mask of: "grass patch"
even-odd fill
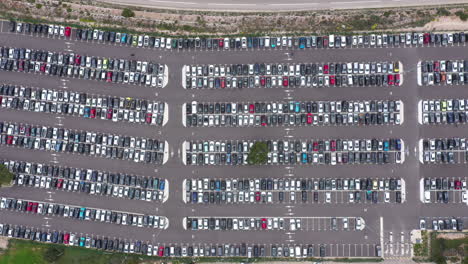
[[[274,261],[302,261],[319,261],[324,260],[319,258],[307,258],[303,259],[289,258],[257,258],[235,257],[218,258],[212,257],[188,258],[168,258],[150,257],[143,255],[132,254],[114,253],[78,247],[72,247],[63,245],[49,244],[41,243],[27,240],[11,239],[10,238],[8,248],[0,257],[0,264],[47,264],[52,262],[45,260],[51,251],[61,252],[53,263],[58,264],[106,264],[110,263],[129,264],[147,263],[149,260],[154,261],[167,261],[176,264],[199,262],[232,262],[239,263],[244,262],[255,263],[266,263]],[[337,259],[327,259],[327,261],[344,262],[380,262],[384,259],[378,258],[339,258]]]
[[[461,239],[449,239],[437,238],[437,232],[433,232],[431,235],[431,247],[430,260],[438,264],[443,264],[447,263],[447,260],[458,256],[467,256],[468,248],[468,235]],[[463,263],[468,263],[468,257],[465,257]]]

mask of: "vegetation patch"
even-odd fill
[[[463,259],[463,263],[468,263],[468,234],[465,234],[464,238],[456,239],[450,239],[438,237],[438,232],[432,232],[431,235],[430,261],[434,262],[438,264],[444,264],[448,261],[457,259],[459,260]]]
[[[247,158],[247,161],[249,165],[257,165],[266,164],[268,159],[268,147],[266,142],[255,142],[250,149],[250,151]]]
[[[3,164],[0,164],[0,186],[10,185],[14,178],[14,174],[10,172],[8,168]]]

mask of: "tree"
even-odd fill
[[[121,15],[124,17],[128,18],[129,17],[134,17],[135,15],[135,14],[132,10],[128,8],[124,8]]]
[[[3,185],[7,185],[11,184],[11,183],[14,178],[14,174],[9,171],[7,167],[3,164],[0,164],[0,187]]]
[[[53,263],[55,262],[62,256],[64,252],[64,247],[50,246],[43,252],[43,259],[49,263]]]
[[[268,156],[268,147],[266,143],[267,142],[255,142],[250,149],[250,151],[248,155],[247,161],[249,165],[257,165],[266,164]]]

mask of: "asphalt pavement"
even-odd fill
[[[389,1],[379,0],[354,0],[336,1],[314,0],[295,0],[291,2],[286,2],[279,0],[272,0],[268,1],[260,0],[251,1],[245,0],[238,1],[226,0],[219,1],[205,0],[186,0],[182,1],[150,0],[146,1],[138,0],[100,0],[104,2],[116,4],[156,8],[177,9],[204,10],[211,10],[218,11],[223,10],[249,12],[282,11],[301,10],[336,9],[380,8],[387,7],[415,6],[426,5],[444,5],[449,4],[466,3],[462,0],[450,0],[446,1],[434,0],[415,0],[407,1],[393,0]]]
[[[0,158],[48,163],[55,162],[59,165],[124,172],[133,174],[166,178],[170,182],[169,199],[163,204],[85,195],[57,190],[49,192],[27,187],[14,187],[0,190],[0,196],[37,200],[49,200],[85,206],[167,216],[170,222],[168,230],[152,230],[110,225],[94,222],[80,222],[62,218],[45,219],[38,215],[27,215],[8,211],[0,213],[0,222],[13,223],[65,231],[164,243],[250,243],[329,244],[337,256],[373,256],[374,245],[388,242],[389,234],[403,233],[408,244],[410,230],[417,228],[420,217],[468,217],[466,205],[454,203],[444,204],[422,204],[419,198],[419,180],[424,177],[465,176],[466,165],[423,165],[418,160],[417,143],[420,138],[462,136],[467,134],[468,126],[426,126],[417,124],[418,101],[423,99],[444,98],[468,98],[468,92],[464,86],[437,86],[419,87],[416,82],[416,65],[419,60],[444,59],[465,59],[466,46],[440,47],[358,48],[308,50],[188,51],[182,52],[139,48],[28,36],[1,32],[0,45],[48,50],[94,56],[148,60],[167,64],[169,69],[169,84],[163,89],[69,78],[60,78],[29,73],[0,72],[0,83],[129,97],[135,97],[167,102],[169,109],[169,121],[163,128],[135,124],[106,122],[66,116],[61,121],[62,127],[162,139],[169,143],[169,161],[160,167],[144,164],[61,153],[53,155],[47,152],[0,146]],[[405,162],[401,164],[375,165],[309,166],[187,166],[182,163],[182,142],[188,140],[245,139],[288,139],[288,135],[295,139],[360,138],[400,138],[406,143]],[[402,100],[404,104],[404,123],[400,125],[376,126],[345,126],[295,127],[288,130],[283,127],[253,128],[187,128],[182,126],[182,104],[196,100],[208,102],[225,101],[282,100],[287,97],[297,100],[360,100],[383,99]],[[260,178],[264,177],[327,178],[403,178],[406,183],[406,201],[402,204],[388,203],[370,204],[319,204],[311,203],[281,204],[203,205],[183,203],[182,183],[184,179],[205,178]],[[182,87],[181,68],[188,64],[247,63],[356,62],[385,61],[402,61],[404,81],[400,87],[348,87],[294,88],[287,92],[281,88],[220,89],[186,90]],[[222,231],[191,231],[182,229],[182,218],[189,216],[236,216],[253,217],[272,216],[283,217],[336,216],[363,217],[367,228],[358,232],[345,232],[312,230],[290,233],[277,231],[253,231],[248,232]],[[0,120],[58,127],[59,120],[51,114],[1,109]],[[408,258],[408,254],[404,252],[398,256]]]

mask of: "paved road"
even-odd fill
[[[12,34],[1,32],[1,45],[49,50],[59,52],[69,49],[78,54],[119,58],[148,59],[167,64],[170,70],[167,88],[159,89],[74,79],[64,82],[59,78],[33,74],[9,72],[0,72],[0,81],[20,85],[123,96],[132,96],[169,102],[169,121],[164,128],[96,121],[66,116],[62,121],[63,127],[117,133],[135,136],[149,136],[168,140],[172,155],[163,167],[59,153],[56,158],[59,165],[124,172],[148,176],[158,176],[169,179],[170,185],[169,200],[163,204],[91,196],[61,191],[55,191],[49,194],[42,190],[20,187],[0,190],[0,196],[39,200],[51,199],[65,203],[167,216],[171,222],[168,230],[151,232],[133,227],[121,227],[92,222],[79,222],[61,218],[45,219],[41,216],[27,216],[12,212],[1,212],[0,221],[67,231],[164,243],[272,243],[328,243],[336,255],[373,256],[373,246],[382,240],[389,241],[390,231],[395,236],[403,231],[405,236],[404,241],[409,241],[409,231],[417,227],[419,218],[453,216],[468,217],[465,204],[438,204],[424,205],[419,200],[419,181],[420,177],[463,176],[466,170],[465,165],[423,165],[418,162],[416,148],[418,140],[423,137],[467,136],[468,126],[422,126],[417,124],[417,102],[422,99],[468,97],[468,91],[463,86],[443,87],[438,86],[420,87],[416,84],[415,65],[419,59],[462,59],[467,47],[385,48],[372,48],[308,50],[296,50],[291,57],[279,50],[237,51],[224,52],[212,51],[174,52],[69,41],[57,40]],[[184,90],[181,85],[181,69],[184,64],[244,63],[386,61],[401,61],[405,70],[403,86],[397,87],[351,87],[301,88],[293,90],[289,95],[295,100],[359,100],[382,99],[403,100],[405,108],[403,126],[343,127],[297,127],[288,134],[302,139],[340,137],[353,138],[403,138],[408,150],[405,163],[381,166],[363,165],[327,166],[295,166],[289,169],[281,166],[263,167],[206,167],[184,166],[180,158],[181,144],[185,140],[222,139],[283,139],[288,132],[283,127],[257,128],[183,128],[181,121],[181,105],[194,100],[210,101],[281,100],[288,95],[282,88],[266,89],[257,88],[238,90]],[[206,177],[218,178],[247,177],[286,177],[291,173],[293,177],[368,178],[405,178],[407,190],[407,201],[403,204],[330,204],[298,203],[291,207],[279,204],[263,205],[225,205],[211,206],[184,204],[182,200],[182,183],[184,179]],[[182,227],[182,218],[188,216],[274,216],[283,217],[288,216],[346,216],[363,217],[367,227],[361,232],[305,231],[292,234],[277,231],[265,232],[227,232],[185,231]],[[1,109],[0,120],[57,126],[58,122],[54,116],[49,114],[7,110]],[[50,153],[1,146],[0,158],[50,163],[54,160]],[[383,230],[379,227],[382,218]],[[401,239],[394,236],[393,241]]]
[[[442,5],[467,3],[463,0],[410,0],[406,1],[396,0],[336,0],[332,1],[322,0],[294,0],[290,2],[279,0],[254,0],[256,1],[242,0],[237,1],[229,0],[214,1],[212,0],[184,0],[180,1],[158,0],[100,0],[100,1],[109,3],[136,6],[156,8],[179,9],[202,10],[216,10],[214,11],[224,10],[250,12],[277,11],[306,10],[333,9],[349,9],[372,8],[392,7],[434,5]]]

